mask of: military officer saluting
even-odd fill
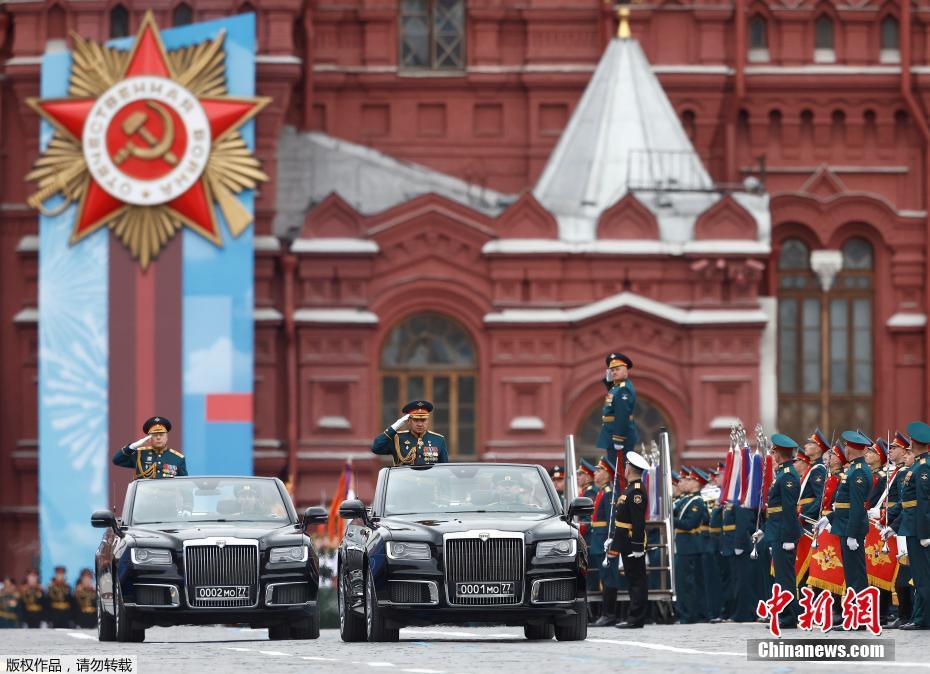
[[[595,446],[606,452],[608,462],[612,465],[617,465],[617,453],[632,450],[639,441],[639,435],[632,416],[635,410],[636,400],[636,393],[629,375],[634,363],[630,358],[619,352],[612,352],[605,357],[607,367],[606,378],[611,385],[606,395],[602,413],[602,427]]]
[[[404,465],[429,465],[448,462],[448,454],[444,437],[440,434],[428,429],[430,416],[434,406],[429,401],[417,400],[409,403],[402,408],[403,415],[374,439],[371,450],[375,454],[392,456],[395,466]]]
[[[134,479],[155,479],[188,476],[184,454],[177,450],[168,447],[168,433],[172,427],[170,420],[164,417],[156,416],[145,421],[143,427],[144,437],[118,450],[114,455],[112,461],[115,465],[134,469]]]
[[[637,452],[630,451],[626,455],[625,475],[627,487],[617,500],[615,518],[615,531],[609,556],[621,555],[625,575],[629,586],[630,604],[627,620],[616,625],[618,629],[640,628],[644,626],[647,615],[648,603],[648,589],[645,552],[646,548],[646,522],[647,500],[642,481],[642,473],[650,467],[648,461]]]

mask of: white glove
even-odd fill
[[[744,550],[742,549],[738,549],[734,548],[734,554],[737,556],[743,554]]]
[[[846,542],[848,550],[854,551],[858,549],[859,547],[858,541],[854,538],[850,537],[847,537]]]
[[[929,546],[930,546],[930,539],[920,539],[920,545],[925,548]]]
[[[764,536],[764,532],[761,530],[756,530],[751,537],[752,543],[756,544],[761,541]]]
[[[908,555],[907,541],[905,536],[896,536],[897,545],[898,549],[898,558]]]
[[[646,554],[643,552],[634,552],[629,554],[630,559],[631,558],[639,558],[644,556]]]
[[[151,435],[147,435],[129,445],[130,449],[136,450],[137,449],[148,444],[151,439]]]
[[[605,370],[605,381],[612,382],[612,379],[610,367]]]
[[[884,526],[880,531],[880,536],[883,541],[887,541],[891,536],[895,535],[894,530],[889,526]]]
[[[819,533],[821,531],[825,529],[829,531],[830,525],[828,517],[823,516],[815,523],[815,533]]]
[[[791,551],[795,549],[795,544],[790,542],[783,542],[782,547],[783,550],[787,551]]]
[[[613,539],[609,538],[605,540],[604,545],[604,551],[605,553],[609,552],[612,544],[612,540]]]
[[[873,507],[868,510],[868,517],[871,519],[878,519],[881,515],[881,509],[878,507]]]
[[[407,423],[409,418],[409,414],[405,414],[405,415],[396,420],[391,426],[392,430],[399,431],[402,426]]]

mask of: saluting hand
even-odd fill
[[[151,435],[146,435],[128,446],[134,450],[146,445],[151,441]]]
[[[409,419],[409,414],[405,414],[405,415],[396,420],[390,427],[396,431],[398,431],[406,424]]]

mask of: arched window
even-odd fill
[[[129,24],[129,12],[123,5],[119,4],[111,9],[109,15],[109,34],[110,38],[119,38],[128,36],[130,31]]]
[[[464,40],[465,34],[465,0],[400,0],[399,35],[400,63],[402,67],[411,69],[462,70],[465,66]]]
[[[881,21],[880,28],[880,62],[885,63],[896,63],[900,62],[899,31],[899,23],[896,17],[888,15]]]
[[[446,437],[450,452],[454,456],[475,456],[477,447],[476,421],[477,359],[475,347],[470,336],[457,322],[440,314],[428,313],[411,317],[394,327],[388,335],[381,353],[381,401],[382,427],[386,427],[400,416],[400,410],[406,402],[420,398],[430,400],[435,406],[431,420],[431,428]]]
[[[777,263],[778,289],[778,424],[780,430],[794,437],[804,437],[816,426],[823,428],[871,428],[872,415],[873,357],[872,353],[873,253],[871,245],[862,238],[851,238],[842,247],[842,267],[828,292],[823,291],[817,276],[811,269],[809,248],[799,239],[786,239],[781,245]]]
[[[682,125],[686,133],[691,141],[694,142],[696,134],[696,115],[694,111],[690,109],[685,109],[682,114]]]
[[[822,14],[815,20],[814,33],[814,61],[822,63],[835,61],[834,32],[834,22],[832,18],[826,14]]]
[[[193,11],[189,4],[181,3],[175,7],[172,13],[172,26],[180,26],[187,25],[193,22]]]
[[[641,442],[648,450],[653,439],[656,439],[659,429],[663,427],[668,428],[671,456],[675,456],[674,432],[668,415],[650,399],[637,394],[637,402],[634,417]],[[595,463],[600,457],[595,446],[602,424],[603,396],[592,407],[590,411],[576,430],[575,437],[576,454],[579,458],[583,457]]]
[[[768,39],[768,27],[766,18],[760,15],[756,15],[750,18],[748,28],[748,60],[751,62],[763,62],[769,60]]]

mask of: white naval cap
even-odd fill
[[[625,456],[625,460],[637,469],[646,470],[651,467],[647,459],[637,452],[628,452]]]

